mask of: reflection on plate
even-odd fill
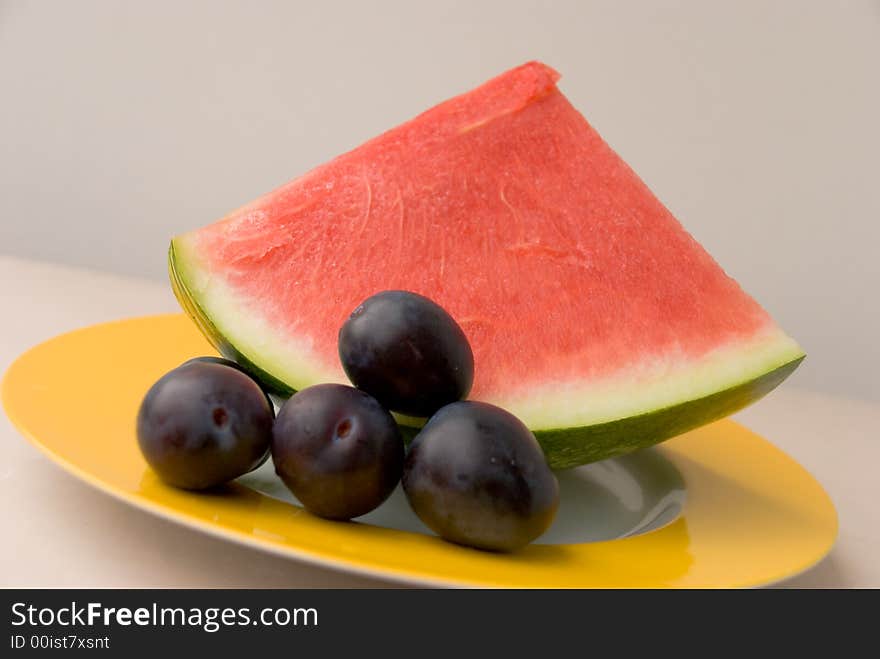
[[[126,502],[182,524],[276,554],[414,584],[519,587],[718,587],[762,585],[795,575],[815,564],[830,550],[837,532],[836,512],[823,489],[803,468],[767,441],[727,419],[667,441],[659,448],[559,473],[563,499],[557,521],[539,541],[512,555],[493,554],[449,544],[428,533],[411,513],[398,492],[378,510],[354,523],[332,522],[316,518],[299,507],[271,473],[271,463],[234,483],[205,495],[181,491],[163,485],[146,466],[136,447],[133,422],[140,400],[151,384],[166,371],[197,354],[212,354],[212,350],[185,316],[171,315],[133,319],[98,325],[59,336],[23,354],[4,376],[2,395],[7,414],[26,437],[58,464],[81,479]]]

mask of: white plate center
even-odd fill
[[[602,541],[645,533],[669,524],[681,514],[685,499],[684,481],[675,467],[657,449],[645,449],[635,453],[567,470],[557,472],[560,489],[560,507],[553,525],[535,542],[539,544],[567,544]],[[433,535],[409,507],[402,489],[399,485],[386,502],[369,514],[359,517],[356,521],[377,526]],[[273,465],[270,459],[257,470],[238,479],[239,483],[273,498],[301,505],[275,474]]]

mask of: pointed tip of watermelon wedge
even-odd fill
[[[518,79],[519,88],[533,87],[533,95],[539,95],[556,84],[563,77],[556,69],[538,60],[532,60],[511,69],[491,79],[482,85],[483,89],[496,85],[504,85],[506,81],[512,78]]]
[[[606,392],[585,390],[572,394],[547,392],[527,400],[491,401],[504,405],[522,417],[543,447],[549,463],[555,469],[568,468],[616,456],[647,447],[734,413],[763,397],[789,376],[806,356],[795,342],[777,330],[753,351],[717,361],[737,362],[741,376],[709,374],[712,364],[659,384],[655,392],[630,392],[630,399],[640,399],[641,412],[624,414],[617,418],[590,417],[590,411],[603,397],[620,396],[625,404],[626,391]],[[174,239],[169,247],[168,264],[171,286],[181,306],[211,343],[226,357],[237,361],[274,395],[286,397],[305,386],[322,381],[339,381],[332,375],[317,375],[314,368],[303,363],[307,378],[292,381],[291,372],[298,370],[295,365],[282,368],[269,357],[244,349],[239,340],[212,320],[204,306],[217,304],[218,295],[210,292],[210,276],[202,267],[186,235]],[[398,417],[404,435],[409,441],[418,431],[419,419]],[[606,417],[609,408],[603,404]],[[240,309],[231,316],[240,315]]]

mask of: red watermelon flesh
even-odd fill
[[[385,289],[408,289],[435,299],[458,320],[472,344],[476,368],[471,397],[507,406],[536,431],[566,432],[565,444],[590,438],[575,431],[653,414],[688,403],[691,425],[707,421],[692,404],[776,374],[781,381],[804,353],[705,251],[557,89],[558,73],[534,61],[512,70],[463,95],[451,99],[243,207],[214,224],[179,237],[172,244],[172,272],[179,297],[216,344],[282,390],[295,390],[320,381],[346,381],[337,356],[337,332],[351,311],[367,296]],[[637,438],[618,437],[618,453],[647,443]],[[637,433],[630,423],[617,424],[621,432]]]

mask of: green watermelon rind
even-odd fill
[[[174,242],[172,241],[169,248],[168,259],[169,276],[174,294],[182,308],[193,321],[208,340],[223,356],[236,362],[246,370],[249,374],[260,382],[266,391],[276,396],[286,398],[294,394],[296,390],[258,366],[226,338],[223,334],[210,319],[189,289],[182,276],[176,255]]]
[[[766,395],[790,375],[804,359],[802,355],[754,379],[735,385],[712,394],[639,415],[587,426],[533,431],[544,450],[550,465],[556,469],[568,468],[620,455],[651,446],[737,412]]]
[[[791,374],[804,359],[803,352],[780,364],[769,365],[764,372],[715,392],[636,415],[592,424],[558,428],[532,428],[544,451],[549,464],[555,469],[569,468],[624,454],[653,445],[736,412],[766,395]],[[178,257],[173,240],[169,248],[168,265],[172,288],[181,306],[215,348],[224,356],[237,362],[274,395],[285,398],[295,393],[296,389],[268,372],[229,340],[211,319],[187,284],[186,264]],[[398,418],[402,434],[408,443],[420,430],[411,423],[417,420],[407,418],[402,424]]]

